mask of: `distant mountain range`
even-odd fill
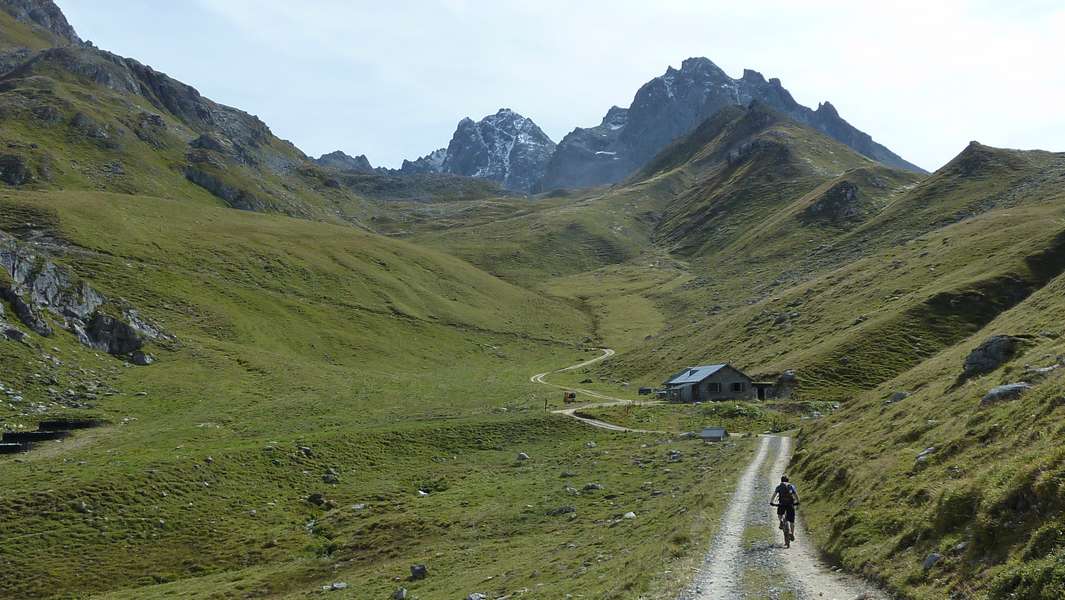
[[[844,120],[829,102],[820,103],[815,111],[798,103],[776,78],[767,79],[756,71],[746,69],[740,79],[733,79],[706,57],[684,59],[679,70],[669,66],[665,73],[640,87],[629,108],[610,107],[599,126],[575,129],[556,144],[530,119],[506,108],[475,123],[467,117],[460,122],[449,145],[415,161],[404,161],[401,173],[439,172],[491,179],[516,192],[534,192],[612,184],[627,178],[673,141],[691,132],[701,123],[727,106],[745,106],[756,100],[801,123],[813,127],[866,156],[885,165],[924,174],[924,170],[908,162]]]

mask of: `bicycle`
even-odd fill
[[[781,504],[771,502],[770,506],[778,508],[779,529],[782,530],[784,537],[784,548],[790,548],[790,543],[795,540],[794,531],[794,508],[800,504],[797,502],[791,506],[791,513],[792,519],[788,519],[788,512],[785,506],[785,510],[780,510]]]

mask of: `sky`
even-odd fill
[[[597,126],[610,105],[628,106],[639,86],[690,56],[706,56],[735,78],[747,67],[779,79],[800,103],[813,107],[829,99],[845,119],[908,160],[931,171],[945,164],[972,140],[999,147],[1065,151],[1065,3],[1060,0],[957,0],[874,2],[831,0],[615,0],[611,1],[401,0],[56,0],[80,35],[102,48],[134,58],[197,88],[205,96],[259,116],[279,135],[313,156],[339,149],[352,155],[366,154],[374,166],[394,166],[447,145],[458,121],[467,116],[478,119],[505,106],[533,119],[556,142],[575,127]]]

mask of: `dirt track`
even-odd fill
[[[818,559],[816,549],[808,541],[800,518],[796,525],[796,540],[788,550],[784,548],[773,508],[767,504],[773,489],[789,463],[793,445],[792,438],[784,436],[761,436],[755,455],[740,479],[722,518],[722,522],[692,583],[678,600],[746,600],[765,599],[828,600],[887,600],[889,596],[856,577],[834,572]],[[579,409],[630,404],[658,404],[615,398],[595,391],[559,386],[546,381],[547,373],[534,374],[529,381],[562,389],[569,389],[601,401],[555,411],[595,427],[609,430],[639,433],[666,433],[631,429],[574,414]],[[604,360],[616,353],[605,348],[601,356],[554,372],[576,370]]]

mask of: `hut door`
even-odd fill
[[[699,384],[694,384],[690,386],[691,392],[691,401],[696,402],[700,401],[700,388]]]

